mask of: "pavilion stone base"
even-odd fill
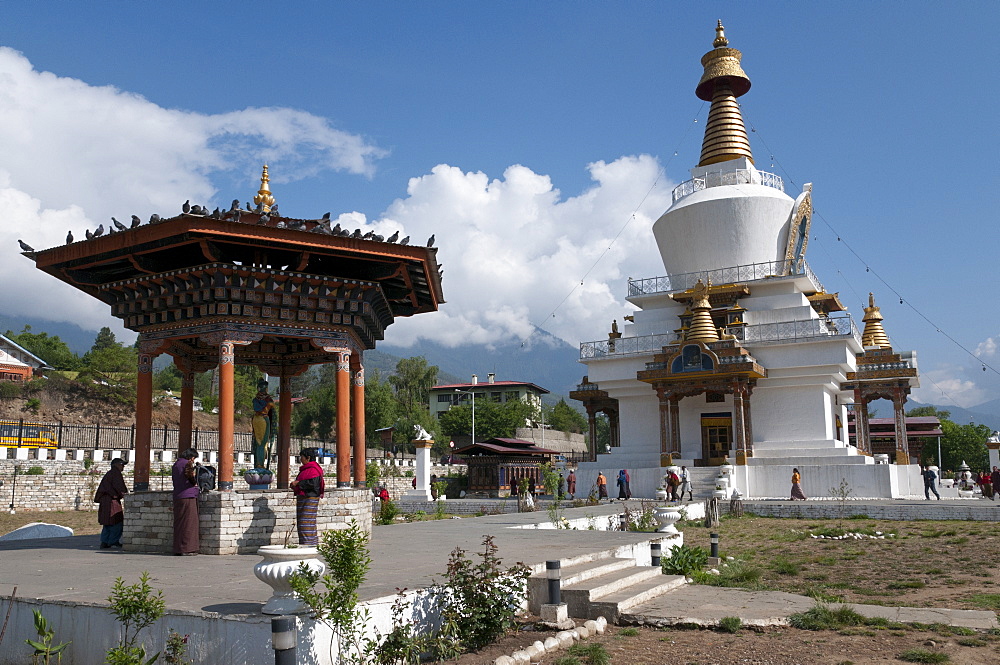
[[[284,544],[287,535],[290,543],[298,543],[295,528],[296,499],[289,490],[245,490],[241,491],[204,493],[199,498],[200,554],[238,554],[253,553],[263,545]],[[173,505],[171,492],[139,492],[126,497],[124,533],[122,540],[126,551],[157,553],[172,553],[173,535]],[[355,519],[362,528],[370,531],[372,522],[371,492],[366,489],[335,489],[328,491],[321,501],[317,517],[317,531],[342,528]]]

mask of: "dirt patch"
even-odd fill
[[[950,663],[957,665],[977,665],[996,660],[1000,651],[1000,636],[990,634],[956,635],[943,626],[940,630],[907,628],[898,630],[851,629],[840,632],[828,631],[809,631],[786,628],[755,630],[742,629],[733,634],[701,629],[659,629],[641,627],[630,630],[610,625],[604,635],[594,636],[580,643],[584,645],[601,644],[606,648],[612,665],[806,665],[869,665],[900,661],[895,656],[914,649],[946,654]],[[531,624],[525,624],[522,630],[479,652],[467,654],[448,663],[452,665],[491,665],[498,656],[510,654],[552,634],[531,630]],[[563,649],[543,656],[541,663],[554,663],[572,654]],[[589,660],[579,656],[578,665],[587,665]]]

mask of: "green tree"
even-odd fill
[[[374,442],[379,439],[374,430],[392,426],[396,423],[399,411],[397,402],[391,386],[388,381],[383,381],[379,371],[375,370],[365,377],[365,415],[366,441]]]
[[[175,365],[171,363],[155,373],[153,379],[153,383],[154,389],[158,390],[178,392],[182,387],[182,375]]]
[[[16,334],[8,329],[4,335],[34,355],[40,358],[55,369],[65,371],[75,371],[80,369],[81,362],[78,356],[70,350],[67,344],[57,336],[49,336],[46,332],[32,333],[30,325],[25,325],[21,332]]]
[[[587,418],[578,411],[572,408],[563,398],[558,403],[552,407],[542,407],[545,411],[545,423],[556,430],[574,433],[584,433],[588,431],[588,425]]]
[[[951,412],[946,410],[939,410],[932,406],[922,406],[909,410],[906,414],[907,417],[937,417],[942,420],[950,419]]]
[[[604,453],[609,450],[610,442],[610,425],[607,416],[602,413],[598,413],[595,418],[597,445],[596,449],[598,453]]]
[[[421,409],[428,410],[428,390],[437,383],[438,366],[428,366],[426,359],[422,356],[403,358],[397,364],[394,374],[389,377],[389,382],[392,386],[403,411],[407,416],[413,417],[414,413]]]
[[[967,425],[959,425],[949,420],[942,420],[942,433],[941,447],[943,460],[942,469],[956,470],[963,460],[975,471],[989,468],[989,454],[985,443],[992,431],[985,425],[978,425],[971,423]]]
[[[536,414],[535,408],[520,400],[511,400],[501,404],[491,400],[479,399],[475,401],[476,417],[476,437],[479,442],[494,438],[508,438],[514,436],[516,428],[526,426],[526,421],[533,418]],[[472,425],[472,405],[455,405],[439,416],[439,429],[445,435],[451,437],[471,435]]]
[[[119,345],[114,334],[109,327],[102,327],[98,333],[92,346],[90,351],[93,352],[114,347]]]

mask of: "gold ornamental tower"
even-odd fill
[[[864,330],[862,334],[862,343],[864,347],[871,347],[875,346],[885,349],[891,349],[891,344],[887,335],[882,325],[883,317],[880,312],[880,308],[874,304],[873,293],[869,293],[869,306],[864,308],[865,314],[862,320],[865,324]]]
[[[703,143],[699,167],[724,162],[743,157],[753,162],[751,148],[737,99],[751,89],[751,83],[740,64],[742,53],[736,49],[728,48],[728,43],[721,20],[719,19],[713,44],[715,48],[704,55],[701,60],[704,69],[704,73],[696,89],[696,95],[702,100],[711,102]]]

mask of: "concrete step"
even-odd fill
[[[569,615],[573,617],[590,618],[592,613],[591,606],[597,601],[601,600],[610,595],[624,592],[634,586],[652,579],[658,579],[663,577],[662,572],[659,568],[648,566],[633,566],[629,568],[615,571],[568,586],[564,585],[562,589],[562,599],[567,605]]]
[[[672,591],[686,583],[684,576],[660,574],[616,592],[609,594],[590,604],[590,615],[586,618],[593,619],[603,615],[609,622],[617,622],[621,615],[628,612],[633,608]]]
[[[589,580],[635,568],[635,559],[609,557],[592,560],[572,563],[561,568],[561,586],[564,590],[568,586],[587,584]],[[528,584],[529,610],[538,615],[541,604],[548,603],[548,578],[543,574],[529,576]]]
[[[861,465],[874,463],[868,457],[861,455],[855,456],[846,456],[834,458],[823,456],[821,462],[819,456],[808,457],[806,456],[787,456],[779,458],[766,458],[758,457],[748,458],[747,462],[748,466],[775,466],[802,467],[814,466],[818,464],[827,464],[834,463],[838,464]]]

